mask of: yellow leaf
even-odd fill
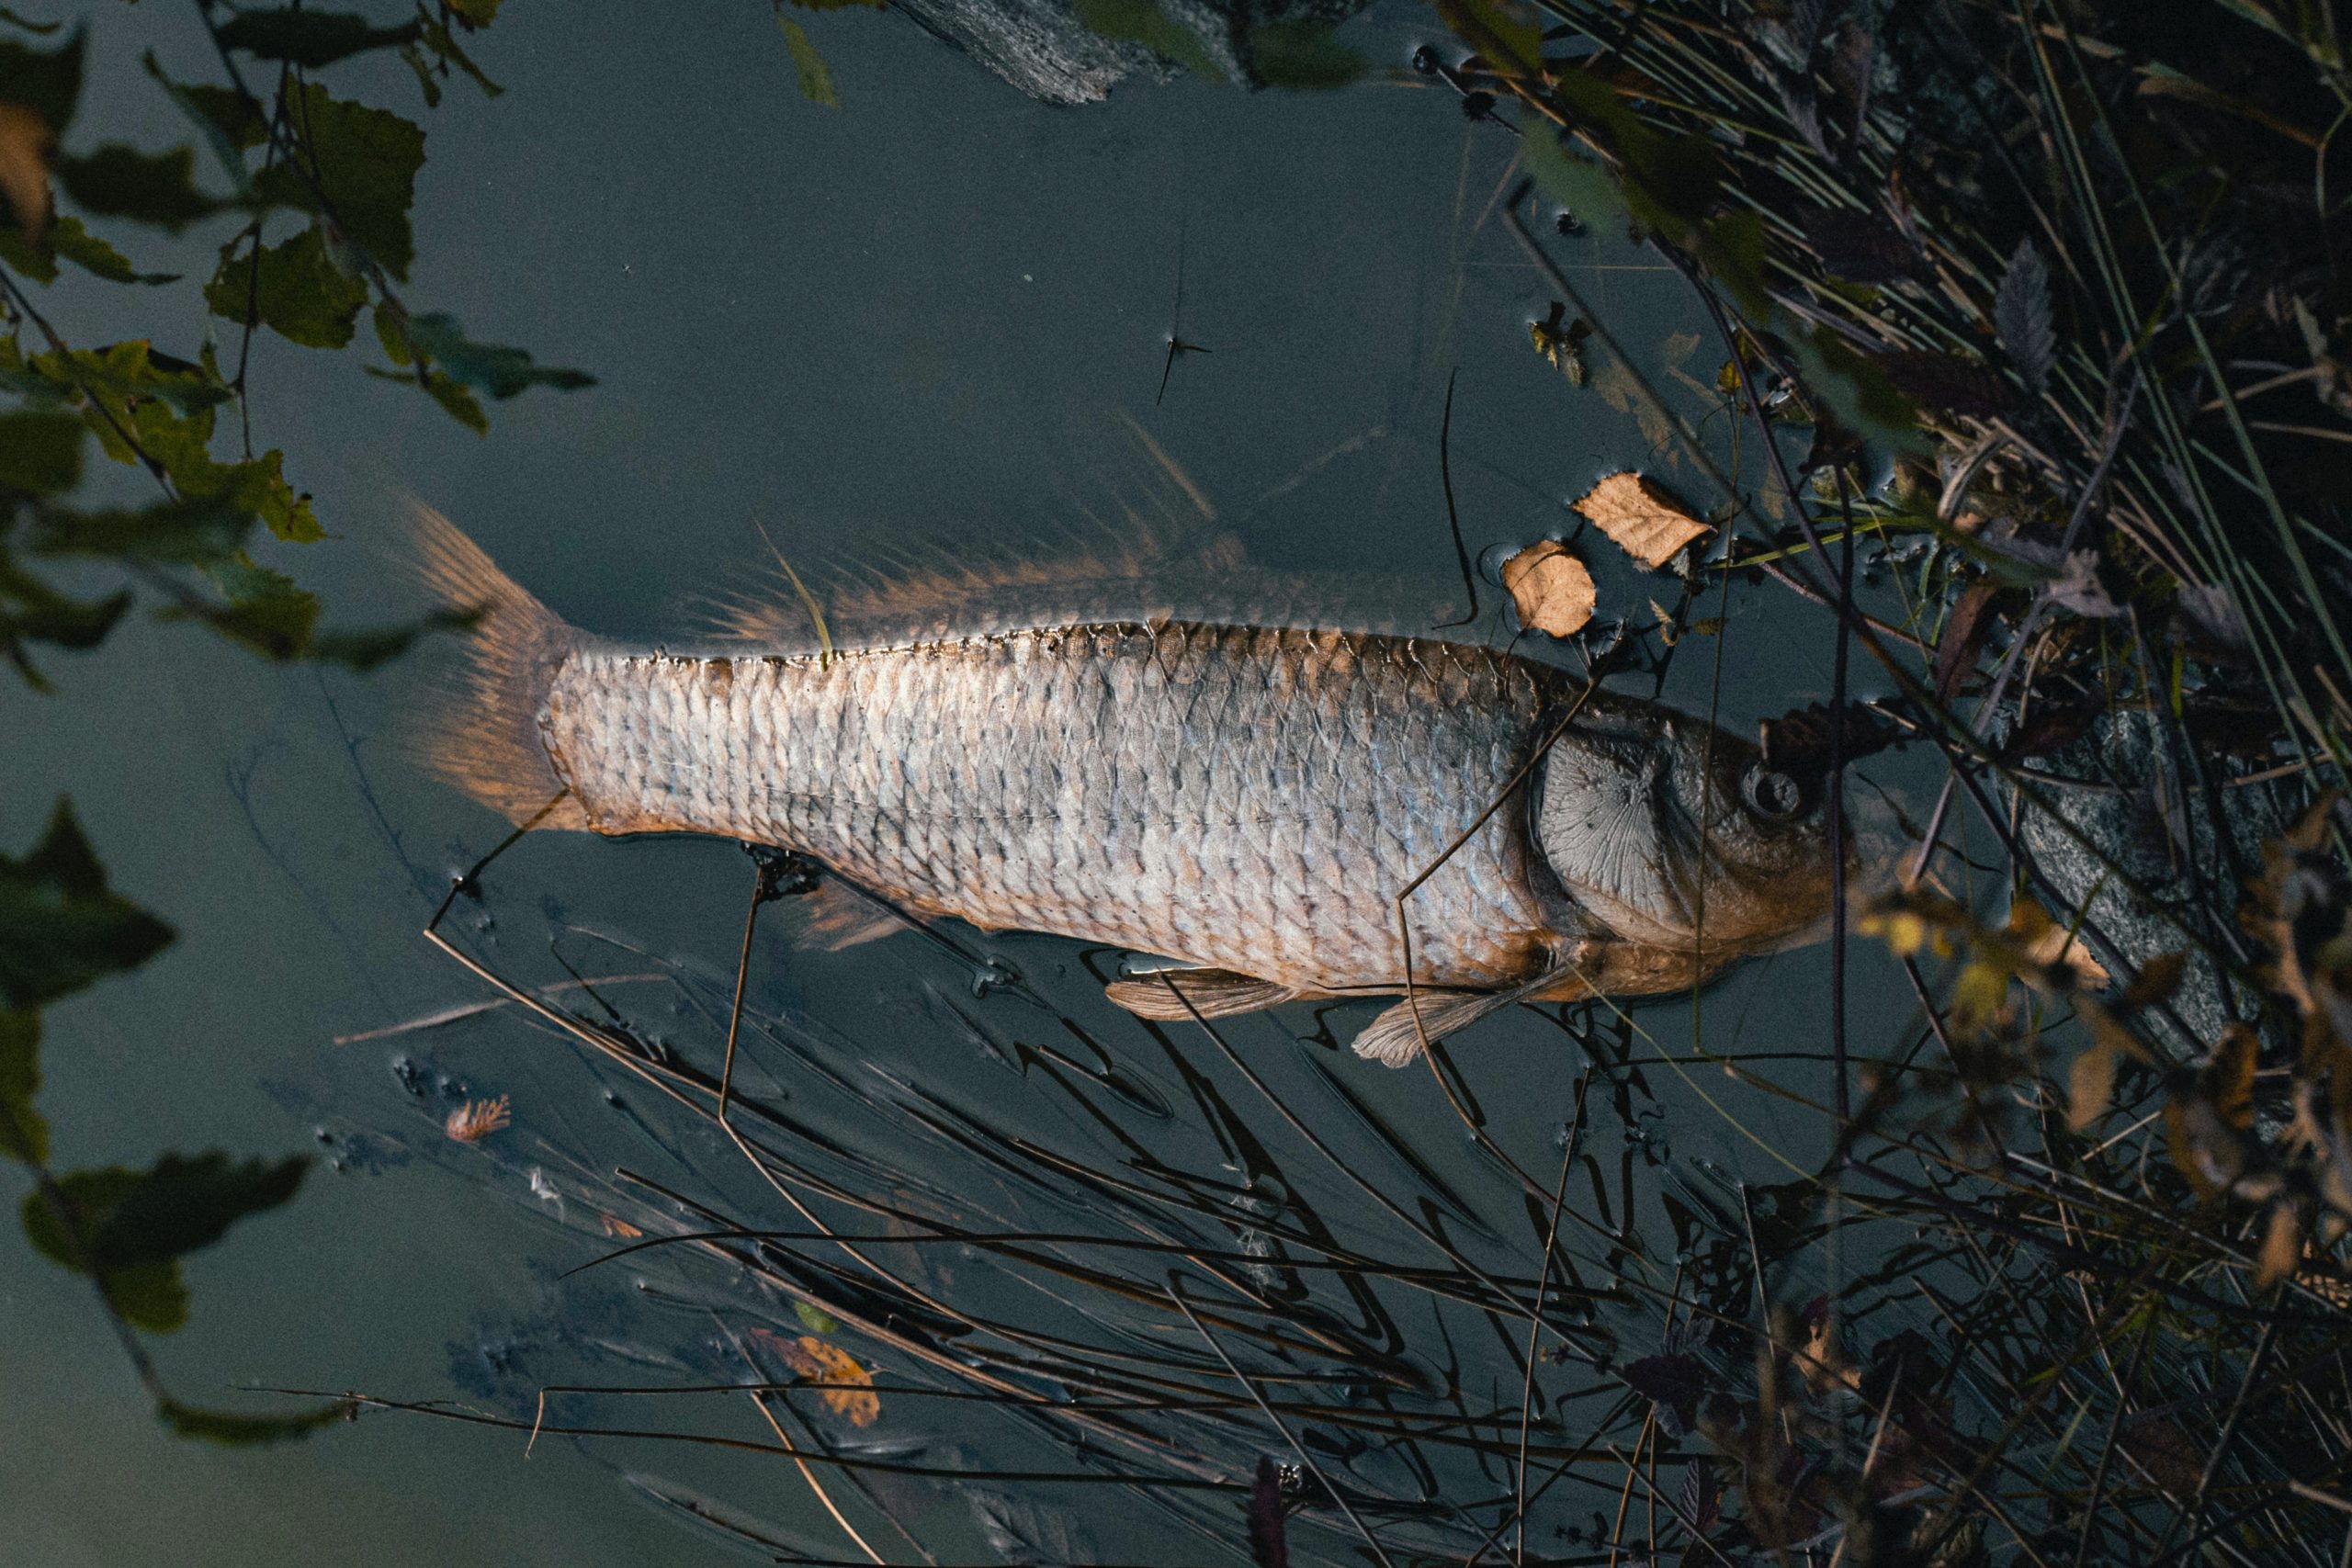
[[[872,1392],[873,1375],[840,1347],[810,1335],[789,1339],[768,1330],[756,1330],[755,1336],[768,1345],[797,1376],[821,1388],[821,1400],[828,1411],[861,1428],[872,1425],[879,1416],[879,1396]]]
[[[1572,506],[1646,568],[1657,570],[1692,542],[1711,535],[1713,527],[1691,514],[1652,479],[1629,470],[1607,477]]]
[[[2142,967],[2121,999],[2126,1008],[2143,1008],[2166,1000],[2177,988],[2185,972],[2186,953],[2181,950],[2151,957]]]
[[[2227,1125],[2244,1132],[2252,1126],[2252,1086],[2255,1070],[2257,1038],[2252,1029],[2242,1023],[2232,1023],[2225,1031],[2211,1065],[2211,1095],[2214,1107]]]
[[[2265,1289],[2293,1275],[2303,1256],[2301,1227],[2299,1217],[2292,1204],[2281,1203],[2274,1205],[2257,1260],[2256,1289]]]
[[[43,118],[21,104],[0,103],[0,196],[31,244],[38,247],[45,234],[53,212],[49,180],[50,154],[55,137]]]
[[[2104,987],[2111,978],[2109,973],[2079,942],[2074,930],[2052,923],[2045,913],[2036,924],[2039,933],[2025,941],[2024,955],[2035,964],[2051,968],[2063,967],[2077,987],[2096,989]],[[2039,906],[2021,904],[2019,908],[2031,908],[2040,915]],[[2013,909],[2012,923],[2017,919]]]
[[[2030,898],[2019,897],[2013,902],[2007,922],[2007,931],[2020,943],[2029,947],[2047,940],[2053,928],[2052,917],[2038,902]]]
[[[1504,562],[1500,573],[1504,585],[1512,596],[1522,625],[1555,637],[1569,637],[1591,619],[1598,597],[1589,570],[1563,544],[1546,539],[1521,550]]]
[[[2111,1101],[2119,1063],[2118,1052],[2105,1043],[2096,1043],[2076,1057],[2070,1073],[2070,1103],[2067,1122],[2074,1131],[2083,1132],[2098,1120]]]
[[[1954,1021],[1966,1031],[1986,1026],[2000,1018],[2006,1010],[2010,976],[1999,966],[1979,960],[1964,965],[1954,983],[1951,1009]]]

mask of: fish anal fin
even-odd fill
[[[1303,993],[1295,987],[1217,968],[1176,969],[1114,982],[1105,988],[1109,1000],[1138,1017],[1158,1021],[1188,1021],[1193,1019],[1216,1019],[1262,1010],[1299,998]]]

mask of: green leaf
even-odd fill
[[[471,430],[479,436],[486,436],[489,427],[488,417],[479,402],[465,387],[445,372],[436,368],[427,371],[424,389],[429,397],[455,420]]]
[[[88,232],[79,219],[69,215],[57,216],[45,237],[46,247],[55,254],[109,282],[159,285],[178,281],[178,274],[140,272],[107,242]]]
[[[399,51],[401,61],[408,65],[415,77],[428,109],[439,107],[443,95],[441,85],[418,49],[413,45],[404,47]]]
[[[1297,90],[1327,90],[1347,85],[1361,77],[1367,67],[1364,58],[1356,51],[1337,41],[1334,27],[1320,23],[1302,21],[1268,24],[1251,35],[1251,62],[1260,78],[1269,86]]]
[[[1541,28],[1531,6],[1515,0],[1440,0],[1439,13],[1458,34],[1469,40],[1497,66],[1533,67],[1541,59]],[[1488,49],[1488,38],[1500,47],[1499,51]],[[1498,51],[1503,58],[1492,59]]]
[[[83,470],[84,421],[76,414],[60,412],[17,412],[0,414],[0,488],[36,494],[70,491],[80,482]]]
[[[72,121],[81,91],[85,36],[79,25],[64,44],[55,51],[42,51],[12,40],[0,39],[0,98],[28,107],[61,136]]]
[[[220,1151],[210,1151],[195,1156],[165,1153],[135,1183],[114,1195],[115,1201],[101,1217],[85,1210],[97,1265],[108,1270],[131,1269],[175,1258],[215,1244],[237,1220],[285,1204],[297,1193],[311,1160],[305,1155],[278,1160],[236,1159]]]
[[[477,29],[491,25],[503,0],[449,0],[449,7],[467,25]]]
[[[1522,155],[1528,171],[1547,196],[1589,224],[1616,226],[1631,220],[1623,196],[1611,172],[1600,164],[1566,150],[1559,137],[1540,127],[1532,127],[1533,133],[1521,137]]]
[[[157,502],[145,508],[73,511],[60,508],[45,509],[35,516],[28,541],[33,553],[45,556],[77,556],[154,564],[204,565],[232,558],[240,548],[253,514],[216,495]]]
[[[17,568],[4,549],[0,549],[0,651],[36,691],[48,691],[48,683],[30,661],[24,646],[27,642],[41,642],[69,649],[85,649],[100,643],[130,606],[131,593],[122,589],[100,602],[73,600]]]
[[[127,1324],[144,1332],[161,1334],[175,1332],[185,1325],[188,1316],[189,1298],[177,1260],[169,1260],[109,1272],[102,1280],[108,1302]]]
[[[325,1425],[355,1418],[357,1406],[351,1401],[336,1401],[304,1411],[259,1416],[213,1411],[191,1406],[172,1399],[158,1404],[157,1416],[175,1434],[231,1447],[255,1446],[300,1438]]]
[[[32,1104],[40,1084],[38,1051],[40,1015],[32,1010],[0,1010],[0,1154],[30,1165],[47,1162],[50,1146],[47,1122]]]
[[[220,267],[203,293],[213,314],[242,323],[249,314],[297,344],[338,349],[348,344],[354,335],[357,312],[368,302],[368,286],[337,268],[321,229],[315,225],[277,246],[253,249],[242,235],[222,248]]]
[[[61,257],[107,281],[154,285],[176,281],[178,274],[141,273],[107,243],[89,233],[79,219],[71,215],[58,215],[36,243],[19,227],[0,228],[0,259],[31,281],[45,285],[56,280]]]
[[[838,1332],[841,1326],[838,1321],[820,1308],[808,1302],[796,1300],[794,1303],[795,1314],[800,1322],[814,1334],[828,1335]]]
[[[405,368],[413,363],[413,354],[408,343],[401,317],[379,304],[371,312],[374,326],[379,344],[396,366]]]
[[[40,243],[35,243],[22,228],[11,223],[0,227],[0,262],[28,281],[43,285],[53,283],[59,273],[55,248],[48,243],[46,232]]]
[[[425,9],[420,0],[418,17],[423,46],[447,65],[454,65],[472,78],[487,97],[502,96],[504,89],[487,76],[457,42],[450,29]],[[429,74],[422,69],[423,62],[419,58],[420,77],[429,82]],[[435,100],[437,91],[428,90],[428,105]]]
[[[364,16],[284,8],[243,10],[216,28],[215,36],[220,48],[243,51],[258,59],[283,62],[304,68],[317,69],[359,53],[413,43],[422,28],[415,20],[390,28],[376,28]]]
[[[193,182],[194,149],[186,144],[159,154],[148,154],[124,143],[108,143],[84,156],[62,156],[54,161],[54,174],[71,199],[95,216],[125,218],[176,231],[222,209],[223,204],[196,189]]]
[[[37,1008],[80,989],[100,978],[141,964],[174,939],[173,929],[107,888],[105,874],[75,821],[69,803],[61,797],[44,837],[20,862],[0,855],[0,998],[11,1009]]]
[[[804,97],[822,107],[839,109],[841,106],[829,67],[803,28],[792,19],[779,16],[778,19],[797,70],[799,88]]]
[[[461,630],[469,628],[480,619],[477,612],[443,609],[433,612],[416,620],[379,627],[316,633],[305,655],[314,661],[339,664],[364,673],[405,652],[421,637],[435,630]]]
[[[405,282],[414,254],[411,212],[415,174],[424,162],[424,131],[413,122],[389,111],[335,99],[314,83],[292,96],[290,120],[304,147],[302,158],[280,161],[255,183],[265,199],[325,216],[341,235],[396,278]]]
[[[530,355],[522,349],[469,342],[457,319],[446,313],[412,315],[406,323],[408,341],[413,349],[435,362],[456,380],[503,400],[539,384],[567,390],[595,385],[594,377],[574,369],[536,367]]]
[[[1931,454],[1934,446],[1919,428],[1917,406],[1893,385],[1883,369],[1849,347],[1826,328],[1817,329],[1809,335],[1793,338],[1792,354],[1801,378],[1846,429],[1881,441],[1899,450],[1924,457]]]
[[[283,661],[302,658],[310,652],[321,611],[317,598],[280,574],[239,557],[209,567],[209,574],[227,598],[226,604],[174,605],[160,613],[162,619],[199,621],[232,642],[270,660]]]
[[[234,394],[202,367],[156,354],[145,340],[128,340],[100,348],[37,355],[26,362],[28,368],[67,394],[94,398],[127,425],[135,408],[153,401],[184,414],[200,413],[230,400]],[[102,419],[91,425],[109,455],[125,463],[137,460]]]
[[[267,140],[267,122],[255,104],[235,90],[205,85],[180,85],[164,74],[152,50],[142,53],[142,66],[204,137],[239,196],[250,194],[253,181],[242,153]]]
[[[22,1212],[24,1229],[36,1249],[65,1268],[96,1276],[116,1310],[134,1326],[154,1333],[172,1332],[187,1320],[187,1296],[177,1259],[215,1242],[238,1220],[279,1206],[295,1195],[309,1164],[308,1156],[280,1161],[236,1160],[214,1151],[194,1157],[167,1153],[145,1172],[117,1167],[73,1171],[56,1179],[54,1193],[40,1189],[27,1196]]]
[[[1204,80],[1229,85],[1229,79],[1221,66],[1210,56],[1196,34],[1169,17],[1153,0],[1073,0],[1080,23],[1102,37],[1141,43]]]

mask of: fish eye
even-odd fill
[[[1805,806],[1805,792],[1798,779],[1758,764],[1750,768],[1741,781],[1740,795],[1748,811],[1759,819],[1776,822],[1790,820],[1799,815]]]

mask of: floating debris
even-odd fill
[[[753,1337],[775,1354],[796,1376],[824,1390],[820,1398],[829,1412],[861,1428],[871,1426],[879,1416],[879,1399],[873,1390],[873,1375],[843,1349],[812,1335],[791,1339],[771,1330],[754,1329]]]
[[[1589,569],[1563,544],[1546,539],[1521,550],[1502,564],[1501,576],[1524,626],[1555,637],[1567,637],[1583,627],[1591,618],[1597,604],[1597,591]]]
[[[1529,323],[1530,337],[1536,353],[1560,370],[1573,386],[1583,387],[1588,380],[1588,369],[1581,352],[1581,344],[1594,330],[1591,322],[1581,317],[1564,322],[1565,304],[1555,300],[1545,320]]]
[[[494,1100],[469,1100],[453,1110],[445,1121],[444,1129],[447,1136],[457,1142],[469,1144],[478,1142],[511,1124],[511,1103],[508,1096],[501,1095]]]
[[[1713,526],[1691,514],[1658,484],[1645,476],[1629,470],[1605,477],[1585,496],[1571,503],[1571,508],[1596,525],[1603,533],[1649,570],[1658,570],[1689,545],[1713,533]]]

